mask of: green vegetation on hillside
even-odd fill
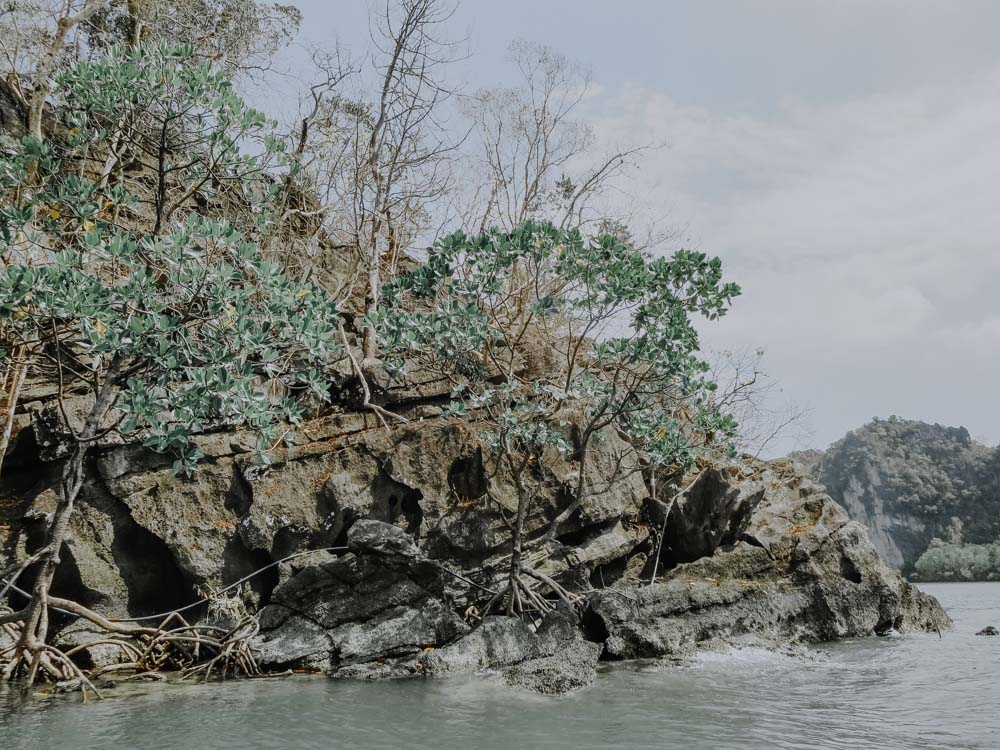
[[[856,519],[865,523],[884,526],[878,531],[893,538],[904,555],[904,568],[911,568],[933,539],[941,538],[955,544],[989,545],[1000,536],[1000,451],[975,442],[964,427],[949,427],[893,417],[877,419],[851,432],[819,456],[803,456],[802,460],[825,486],[832,497],[857,513],[863,507],[865,515]]]
[[[984,544],[952,544],[935,539],[915,564],[916,577],[923,581],[993,581],[1000,580],[1000,543]]]

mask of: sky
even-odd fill
[[[463,0],[451,22],[457,36],[467,36],[470,55],[454,73],[468,89],[513,82],[505,48],[516,37],[550,45],[593,70],[594,88],[579,111],[606,148],[629,143],[657,144],[626,184],[645,212],[681,231],[685,246],[721,256],[729,277],[744,288],[729,317],[702,328],[705,349],[742,351],[762,347],[765,368],[781,388],[770,398],[808,410],[804,428],[769,446],[768,454],[826,445],[878,415],[904,417],[967,427],[973,436],[990,444],[1000,443],[1000,194],[1000,47],[1000,4],[994,0],[569,0]],[[351,50],[363,51],[368,43],[368,4],[363,0],[328,2],[293,1],[304,13],[303,36],[310,42],[330,46],[336,38]]]

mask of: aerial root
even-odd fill
[[[530,567],[522,566],[520,574],[508,576],[507,585],[493,596],[481,612],[483,616],[489,614],[499,605],[503,605],[505,611],[509,615],[531,620],[539,619],[556,608],[559,600],[575,611],[579,611],[584,598],[570,592],[550,577]],[[543,596],[540,584],[548,593],[556,596],[556,601]]]
[[[37,679],[51,682],[65,690],[80,689],[86,701],[88,693],[101,694],[92,680],[99,676],[130,672],[137,676],[156,674],[166,671],[179,672],[182,679],[198,677],[208,681],[214,676],[220,679],[241,676],[257,677],[262,675],[250,643],[259,631],[259,624],[255,616],[246,615],[230,628],[207,624],[191,624],[178,613],[169,614],[156,628],[111,620],[73,601],[50,597],[47,608],[73,613],[108,633],[105,637],[64,650],[32,638],[24,632],[25,609],[19,612],[0,606],[0,681],[22,680],[27,690]],[[85,672],[73,659],[82,652],[97,645],[117,647],[123,660]]]

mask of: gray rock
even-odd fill
[[[351,528],[348,537],[348,548],[356,554],[366,554],[413,559],[421,558],[421,553],[412,537],[399,527],[373,520],[358,520]]]
[[[423,660],[425,673],[440,674],[451,672],[473,672],[510,666],[546,655],[539,638],[519,619],[500,616],[486,617],[481,624],[458,642],[445,648],[429,652]]]
[[[403,531],[391,525],[375,521],[357,522],[348,535],[348,546],[355,551],[335,560],[304,568],[275,590],[271,603],[260,612],[261,634],[255,642],[261,664],[270,668],[296,666],[321,669],[333,673],[348,666],[404,657],[412,660],[426,649],[440,647],[465,634],[469,628],[446,602],[443,574],[439,565],[419,555],[413,542]]]
[[[602,651],[602,645],[578,639],[553,655],[527,661],[504,670],[503,677],[506,683],[511,687],[531,690],[540,693],[554,695],[567,693],[591,685],[595,679],[598,660]]]
[[[83,620],[77,620],[59,632],[55,639],[55,646],[64,651],[73,651],[73,659],[87,669],[104,667],[130,660],[127,653],[120,646],[114,645],[115,638],[103,630]]]
[[[608,654],[622,658],[682,656],[709,642],[734,642],[750,634],[779,643],[812,642],[885,633],[891,630],[944,630],[951,622],[936,600],[918,591],[882,563],[860,524],[848,521],[844,511],[812,484],[779,481],[765,473],[748,482],[739,482],[736,495],[755,498],[752,511],[737,531],[741,541],[717,547],[711,555],[672,568],[653,585],[597,591],[590,596],[589,629],[605,638]],[[723,497],[733,497],[733,487],[724,490]]]
[[[670,540],[664,551],[667,563],[680,563],[689,562],[711,555],[718,547],[735,542],[744,528],[763,493],[761,489],[752,484],[742,484],[731,482],[719,469],[710,469],[702,474],[692,487],[671,506],[666,528],[666,538]]]
[[[984,628],[976,633],[977,636],[996,636],[1000,635],[1000,631],[994,626],[991,625]]]
[[[520,619],[498,616],[486,617],[480,626],[453,645],[427,653],[421,661],[423,674],[432,675],[467,672],[500,671],[507,684],[547,694],[561,694],[590,684],[595,676],[597,662],[602,650],[601,645],[583,640],[575,614],[560,609],[548,614],[535,633]]]

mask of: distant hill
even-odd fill
[[[913,574],[918,560],[936,538],[952,544],[989,544],[1000,538],[1000,450],[975,442],[964,427],[950,427],[894,417],[878,419],[850,432],[825,451],[802,451],[788,456],[824,485],[834,499],[844,506],[852,518],[864,524],[886,562]],[[936,577],[950,577],[936,564],[919,567],[925,578],[934,569]]]

